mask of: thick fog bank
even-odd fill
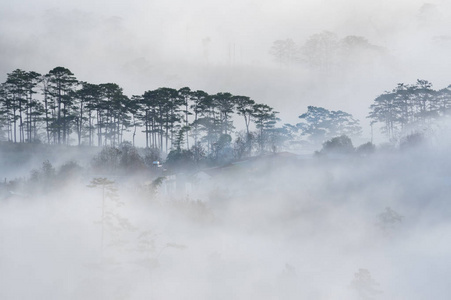
[[[167,194],[163,191],[164,183],[157,194],[138,188],[138,178],[117,185],[98,182],[88,188],[89,179],[74,179],[53,188],[44,195],[14,196],[1,200],[0,209],[0,299],[52,298],[57,299],[297,299],[446,299],[450,291],[447,281],[451,268],[450,262],[451,245],[447,238],[451,225],[449,218],[451,206],[448,200],[451,187],[450,161],[446,150],[448,146],[437,143],[400,151],[380,152],[368,157],[324,157],[291,161],[262,161],[253,165],[228,170],[206,180],[199,176],[188,195]]]

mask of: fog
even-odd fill
[[[451,274],[450,211],[449,195],[451,191],[449,124],[443,123],[418,146],[402,149],[395,145],[378,145],[376,153],[366,156],[330,156],[310,155],[273,159],[266,156],[233,167],[199,171],[185,176],[168,175],[155,190],[155,173],[117,174],[92,170],[92,159],[102,149],[51,145],[35,145],[22,151],[0,152],[0,299],[448,299],[450,292],[448,280]],[[129,96],[160,87],[201,89],[210,93],[225,92],[249,96],[259,102],[274,106],[284,123],[295,123],[308,105],[323,106],[332,110],[341,109],[359,118],[364,129],[364,139],[369,140],[368,108],[374,98],[400,82],[411,83],[420,78],[430,80],[437,89],[449,86],[451,5],[448,1],[384,0],[374,2],[351,0],[296,1],[292,0],[200,1],[100,1],[0,1],[0,80],[4,81],[7,73],[18,68],[44,73],[57,66],[68,67],[78,79],[94,83],[117,82]],[[365,37],[371,45],[379,47],[381,55],[356,57],[327,71],[308,68],[302,64],[281,65],[269,54],[273,41],[290,38],[301,46],[313,35],[325,31],[334,32],[339,39],[352,35]],[[55,167],[54,181],[47,181],[42,163],[47,160]],[[91,188],[93,178],[105,178],[114,182],[103,193],[101,184]],[[74,160],[81,168],[69,176],[59,168]]]
[[[237,168],[224,169],[210,178],[201,172],[191,175],[189,189],[170,189],[171,177],[167,178],[156,194],[143,190],[144,176],[109,176],[116,189],[107,190],[102,204],[102,186],[88,187],[96,174],[83,172],[63,180],[59,174],[55,185],[38,179],[35,189],[10,187],[8,196],[3,195],[0,205],[0,270],[1,274],[0,295],[2,299],[48,298],[57,299],[320,299],[446,299],[449,294],[447,279],[450,275],[448,234],[450,227],[449,219],[450,167],[448,129],[416,147],[402,150],[379,150],[369,157],[300,157],[293,159],[262,159]],[[35,183],[28,181],[28,188]]]

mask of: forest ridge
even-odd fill
[[[134,146],[137,131],[145,135],[146,148],[154,148],[167,153],[171,150],[200,148],[212,155],[221,155],[228,148],[233,147],[238,157],[287,147],[294,144],[312,143],[317,144],[340,135],[355,137],[360,135],[362,129],[358,120],[348,113],[341,111],[331,111],[322,107],[309,106],[307,112],[300,115],[298,124],[277,126],[279,113],[272,107],[257,102],[249,97],[223,92],[212,94],[187,87],[176,89],[164,87],[128,97],[117,83],[94,84],[78,80],[68,68],[56,67],[44,75],[35,72],[18,69],[7,74],[7,80],[0,85],[0,136],[3,140],[17,143],[40,142],[51,144],[73,144],[95,146],[118,146],[124,139],[125,132],[130,132]],[[427,126],[440,117],[448,115],[451,104],[451,86],[435,91],[427,80],[419,80],[414,84],[398,84],[392,91],[387,91],[375,98],[368,115],[372,124],[380,123],[388,139],[392,140],[416,128]],[[234,121],[236,115],[243,120],[242,131],[235,131]],[[236,137],[232,139],[233,132]]]

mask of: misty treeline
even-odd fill
[[[259,103],[246,96],[233,95],[227,92],[212,94],[199,90],[192,90],[188,87],[177,89],[165,87],[146,91],[142,95],[126,96],[120,86],[114,83],[96,84],[79,81],[69,69],[62,67],[56,67],[43,76],[35,72],[18,69],[7,74],[7,79],[0,87],[0,126],[3,140],[18,143],[26,143],[39,142],[51,144],[66,145],[108,146],[117,147],[125,140],[124,136],[127,132],[134,146],[136,134],[140,132],[144,134],[146,147],[177,156],[209,157],[215,160],[228,160],[276,150],[286,142],[292,140],[298,136],[308,136],[315,142],[341,134],[357,134],[361,130],[357,120],[353,119],[352,115],[339,111],[330,111],[322,108],[310,107],[307,113],[300,116],[302,122],[296,125],[285,124],[281,127],[276,127],[278,112],[268,105]],[[246,130],[236,131],[234,124],[238,119],[242,120],[240,127]],[[231,137],[235,133],[236,139]]]
[[[233,114],[243,117],[246,132],[243,137],[248,142],[252,134],[249,127],[252,121],[257,130],[258,144],[262,150],[266,145],[265,141],[275,126],[277,112],[270,106],[258,103],[246,96],[236,96],[229,93],[219,93],[212,95],[200,90],[194,91],[187,87],[179,89],[167,88],[146,91],[142,95],[126,96],[120,86],[114,83],[95,84],[79,81],[69,69],[62,67],[56,67],[44,75],[19,69],[7,74],[7,80],[0,86],[0,119],[3,139],[14,142],[45,142],[51,144],[73,144],[74,138],[77,145],[117,146],[123,141],[125,132],[132,131],[133,145],[138,130],[144,132],[147,148],[155,148],[167,152],[171,149],[190,149],[190,138],[196,146],[203,145],[209,153],[220,151],[223,145],[230,142],[230,134],[234,131]]]
[[[390,140],[395,139],[401,134],[420,128],[426,128],[439,118],[449,115],[451,106],[451,85],[445,88],[438,90],[434,90],[430,81],[418,79],[416,83],[412,84],[399,83],[393,90],[387,91],[376,98],[370,108],[369,118],[371,119],[371,124],[378,122],[383,124],[382,129]]]
[[[95,84],[79,81],[68,68],[56,67],[44,75],[33,71],[15,70],[7,74],[7,80],[0,85],[0,137],[5,141],[17,143],[29,143],[36,142],[65,145],[109,146],[116,147],[131,137],[133,147],[137,133],[144,134],[146,148],[157,150],[161,153],[169,153],[175,160],[188,156],[196,160],[206,157],[216,161],[227,161],[301,145],[319,145],[330,139],[344,135],[351,138],[361,136],[362,130],[359,121],[350,114],[339,110],[333,111],[321,107],[309,106],[307,111],[299,116],[300,123],[277,126],[278,112],[268,105],[259,103],[249,97],[224,92],[213,94],[185,87],[178,89],[164,87],[146,91],[141,95],[126,96],[119,85],[113,83]],[[432,89],[432,84],[425,80],[419,80],[411,85],[401,83],[393,90],[378,96],[370,107],[369,117],[372,125],[378,121],[390,140],[415,130],[416,126],[424,126],[432,123],[434,119],[449,114],[451,92],[449,87],[437,91]],[[236,130],[235,123],[242,119],[238,126],[245,130]]]
[[[307,40],[297,43],[291,38],[275,40],[269,50],[275,61],[283,66],[299,65],[304,66],[310,69],[327,72],[336,69],[340,69],[354,65],[358,65],[363,62],[373,62],[385,56],[386,51],[384,48],[370,43],[365,37],[352,35],[339,38],[334,32],[324,31],[319,33],[311,35]]]

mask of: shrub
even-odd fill
[[[370,142],[367,142],[367,143],[360,145],[356,150],[357,153],[361,155],[369,155],[375,152],[375,148],[376,148],[374,144]]]
[[[354,152],[355,150],[351,140],[348,136],[344,135],[341,136],[332,138],[332,139],[327,141],[323,143],[323,146],[320,152],[321,153],[323,154],[332,153],[349,154]]]

